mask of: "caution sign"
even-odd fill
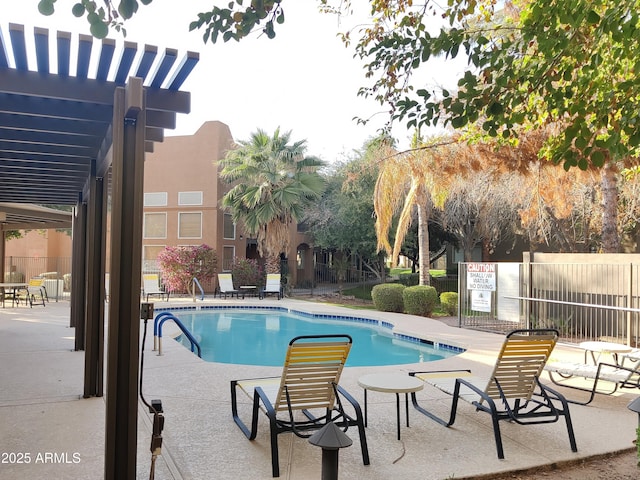
[[[496,291],[496,264],[492,263],[469,263],[467,266],[467,289],[474,291]]]

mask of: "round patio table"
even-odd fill
[[[590,352],[594,365],[597,365],[602,354],[611,354],[617,366],[619,365],[618,354],[623,353],[630,353],[634,349],[626,345],[611,342],[597,341],[587,341],[579,343],[579,347],[585,350],[585,363],[587,363],[587,354]],[[596,353],[598,354],[596,358]]]
[[[409,428],[408,394],[422,390],[424,386],[423,381],[414,377],[397,373],[380,373],[378,374],[368,374],[363,376],[358,379],[358,385],[364,389],[364,418],[365,428],[367,425],[367,391],[369,390],[386,393],[396,393],[397,437],[399,441],[401,436],[400,429],[400,394],[404,392],[405,396],[406,424]]]

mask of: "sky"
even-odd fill
[[[202,43],[202,31],[189,32],[187,28],[198,12],[210,10],[212,0],[155,0],[148,6],[141,6],[139,12],[126,25],[128,41],[157,46],[160,52],[167,48],[179,49],[179,60],[188,50],[200,53],[200,60],[181,89],[191,92],[191,114],[178,116],[176,130],[166,130],[165,135],[191,135],[206,121],[217,120],[227,124],[235,140],[245,140],[259,128],[270,134],[278,127],[283,131],[291,131],[291,141],[307,140],[307,154],[319,156],[329,163],[347,157],[375,135],[387,119],[384,107],[372,100],[356,96],[359,88],[367,84],[361,60],[353,58],[353,49],[347,49],[336,34],[366,21],[366,13],[341,19],[318,12],[316,0],[288,0],[283,3],[286,21],[277,27],[274,40],[256,34],[239,42]],[[38,0],[0,0],[4,41],[8,41],[7,27],[9,23],[25,24],[25,37],[33,43],[33,26],[48,28],[53,40],[57,31],[71,31],[77,43],[77,33],[88,33],[88,24],[84,18],[78,19],[71,14],[71,7],[77,0],[57,0],[55,14],[49,17],[41,16],[37,10]],[[408,144],[410,134],[402,127],[393,130],[401,148]],[[448,83],[446,69],[434,69],[442,78],[428,78],[427,82]],[[120,48],[125,40],[117,31],[109,34]],[[353,117],[372,118],[366,126],[358,125]],[[99,41],[94,39],[94,51],[99,52]],[[224,6],[227,2],[219,0],[215,4]]]

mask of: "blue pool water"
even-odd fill
[[[298,312],[290,312],[284,309],[268,310],[226,309],[225,310],[177,311],[173,312],[200,343],[203,359],[213,362],[250,365],[281,366],[290,340],[299,335],[334,334],[349,334],[353,339],[353,344],[346,366],[370,366],[393,365],[433,361],[461,353],[463,349],[430,343],[414,338],[394,335],[391,330],[391,324],[363,318],[314,315]],[[185,346],[190,347],[189,341],[183,335],[179,339]]]

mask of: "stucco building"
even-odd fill
[[[234,257],[258,258],[255,240],[248,238],[241,228],[233,223],[230,213],[223,210],[221,201],[227,186],[219,180],[217,163],[234,144],[230,129],[226,124],[218,121],[207,121],[192,135],[166,137],[162,143],[155,143],[153,152],[146,154],[144,173],[144,209],[142,251],[144,272],[157,270],[157,255],[167,246],[209,245],[218,253],[218,271],[228,271]],[[55,235],[51,232],[44,237],[32,232],[24,238],[7,242],[6,256],[71,257],[71,239],[63,234]],[[288,282],[293,285],[313,278],[313,253],[310,240],[293,226],[290,233],[290,247],[286,257],[285,271]],[[216,285],[204,285],[206,290],[212,290]]]

